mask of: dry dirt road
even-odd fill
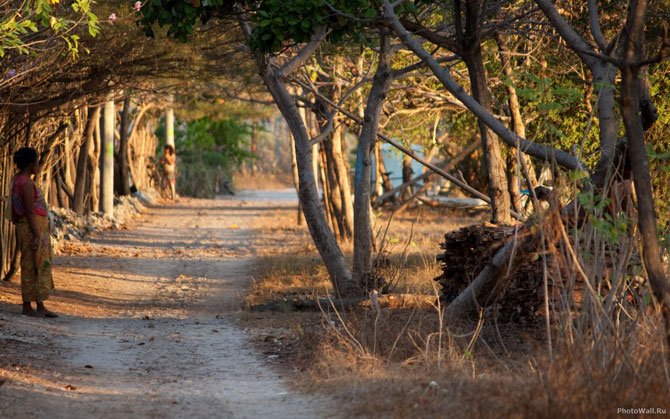
[[[177,204],[152,208],[125,230],[108,231],[92,237],[89,241],[65,246],[64,254],[55,259],[55,281],[58,289],[48,306],[62,315],[53,321],[18,316],[20,297],[17,284],[0,285],[0,417],[80,418],[175,417],[295,418],[327,416],[329,401],[293,392],[269,365],[268,356],[258,353],[236,319],[244,293],[252,279],[257,255],[290,245],[297,239],[277,226],[277,234],[259,236],[256,225],[271,223],[275,214],[296,207],[295,192],[258,192],[214,200],[183,200]]]

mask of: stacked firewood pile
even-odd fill
[[[445,240],[440,247],[445,251],[436,257],[442,268],[442,275],[434,279],[440,283],[442,303],[449,305],[477,276],[486,266],[498,250],[509,241],[519,239],[520,230],[512,226],[499,226],[487,224],[469,226],[446,234]],[[544,261],[540,254],[540,248],[534,254],[523,259],[530,262],[512,267],[511,278],[505,282],[505,287],[490,307],[495,308],[499,320],[526,323],[533,321],[541,314],[544,303],[543,281]],[[545,261],[551,270],[553,257],[550,253]]]

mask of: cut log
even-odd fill
[[[428,205],[434,207],[441,207],[453,209],[483,209],[488,208],[489,205],[486,201],[476,198],[441,197],[437,197],[433,199],[422,197],[418,197],[419,200]]]
[[[544,302],[544,295],[542,291],[544,263],[540,255],[542,236],[534,225],[498,226],[487,223],[462,228],[445,235],[445,242],[440,245],[445,250],[436,258],[441,264],[443,274],[434,279],[441,285],[441,299],[447,307],[445,314],[449,319],[463,318],[478,312],[480,308],[495,306],[499,320],[526,323],[535,320]],[[550,267],[552,255],[547,255],[547,262]],[[545,220],[544,225],[551,226],[551,220]]]

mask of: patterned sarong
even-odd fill
[[[51,247],[49,222],[47,217],[35,215],[35,218],[41,235],[37,251],[32,247],[33,234],[26,218],[21,219],[16,225],[17,236],[19,248],[21,252],[21,289],[24,302],[33,301],[43,301],[48,299],[51,292],[54,288],[51,269],[52,265],[52,251]]]

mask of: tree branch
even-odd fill
[[[588,4],[589,22],[591,32],[597,44],[603,53],[607,52],[608,44],[601,30],[599,21],[598,10],[596,0],[588,0]]]
[[[473,196],[481,199],[490,204],[490,199],[488,196],[467,184],[460,179],[446,172],[435,165],[417,156],[415,152],[380,132],[376,134],[381,140],[391,145],[400,151],[434,172],[448,180]],[[359,125],[363,125],[363,121],[355,115],[339,106],[335,103],[315,90],[310,88],[307,84],[297,79],[292,80],[307,90],[311,90],[313,94],[337,110],[345,116]],[[512,212],[513,216],[518,219],[524,218],[518,212]]]
[[[558,31],[561,36],[566,42],[569,47],[574,50],[585,63],[590,67],[596,64],[595,56],[596,52],[591,47],[570,25],[556,9],[550,0],[535,0],[536,3],[540,8],[551,23],[554,28]]]
[[[300,49],[296,55],[281,67],[277,73],[278,77],[287,77],[298,69],[314,52],[319,46],[328,33],[325,28],[322,28],[313,35],[311,40]]]
[[[441,67],[434,57],[427,52],[418,41],[413,38],[400,22],[388,0],[384,0],[384,17],[406,46],[426,63],[445,88],[459,100],[477,117],[493,130],[508,145],[519,149],[523,152],[537,158],[547,161],[555,160],[557,164],[570,170],[586,170],[586,166],[572,155],[563,151],[541,144],[530,141],[515,134],[488,112],[453,79],[448,69]]]
[[[402,24],[406,29],[436,45],[446,48],[458,55],[462,55],[462,51],[458,44],[451,39],[427,28],[418,23],[407,20],[402,20]]]

